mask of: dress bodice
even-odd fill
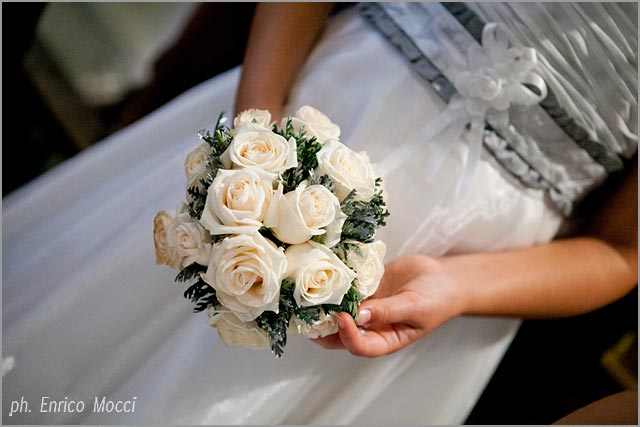
[[[544,190],[550,202],[568,218],[587,193],[602,183],[610,173],[621,170],[637,150],[637,23],[633,24],[638,5],[527,3],[522,4],[490,3],[465,4],[459,3],[377,3],[360,5],[362,13],[409,61],[415,72],[451,106],[455,98],[463,98],[468,115],[472,117],[480,104],[484,129],[482,144],[494,163],[507,175],[528,187]],[[517,95],[534,98],[534,102],[519,102]],[[636,10],[626,14],[624,8]],[[470,126],[473,133],[473,120],[469,119]],[[529,70],[522,69],[528,61]]]

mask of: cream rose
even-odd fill
[[[244,321],[253,320],[265,311],[278,311],[280,287],[287,265],[287,261],[282,249],[278,248],[270,241],[266,239],[258,233],[240,235],[228,238],[213,247],[207,271],[202,276],[203,280],[215,289],[218,300],[226,307],[232,310]]]
[[[186,192],[186,201],[189,203],[193,201],[193,197],[188,190],[194,187],[201,191],[204,187],[202,180],[207,177],[207,172],[204,168],[198,173],[194,174],[188,178],[187,183],[185,187],[187,191]]]
[[[336,316],[334,315],[321,314],[320,319],[312,325],[310,325],[298,319],[294,316],[292,319],[292,323],[294,327],[299,334],[312,339],[323,337],[334,334],[338,332],[338,326]]]
[[[257,167],[269,172],[276,173],[282,172],[297,165],[297,159],[296,142],[294,138],[287,139],[263,127],[253,124],[247,124],[238,130],[228,148],[221,156],[221,161],[226,168],[240,169],[250,167]]]
[[[208,158],[211,152],[211,147],[206,143],[202,143],[195,149],[188,154],[185,159],[184,165],[187,181],[191,181],[194,175],[200,175],[205,168]]]
[[[256,124],[262,127],[267,128],[271,128],[271,116],[270,112],[266,110],[256,109],[249,109],[241,112],[234,118],[233,125],[235,130],[237,130],[241,127],[248,124]]]
[[[292,118],[292,123],[295,129],[300,130],[303,126],[306,130],[308,135],[316,137],[318,141],[322,144],[331,139],[336,140],[340,139],[340,128],[329,119],[326,115],[315,108],[307,105],[305,105],[298,109]]]
[[[383,261],[386,250],[386,245],[381,241],[377,241],[367,244],[356,242],[350,242],[358,245],[360,254],[354,250],[349,251],[347,258],[347,265],[353,269],[357,273],[357,277],[354,283],[364,298],[371,296],[377,289],[384,272],[384,263]]]
[[[206,231],[200,224],[193,220],[188,213],[180,213],[170,224],[167,230],[168,243],[175,255],[175,259],[179,260],[181,266],[185,267],[193,263],[197,263],[201,265],[208,265],[211,249],[211,241],[210,237]]]
[[[253,349],[266,349],[270,348],[270,341],[268,336],[265,331],[260,328],[255,321],[246,322],[242,320],[232,312],[228,312],[216,313],[210,310],[209,317],[209,325],[216,328],[221,340],[226,346],[233,347],[243,347]]]
[[[296,244],[304,243],[312,237],[318,235],[326,234],[325,245],[332,248],[340,239],[342,227],[346,218],[340,207],[340,203],[334,194],[322,185],[313,185],[309,186],[305,183],[301,183],[296,189],[283,195],[281,186],[275,193],[264,221],[265,226],[270,228],[278,239],[285,243]]]
[[[328,248],[313,241],[291,246],[285,251],[288,266],[284,276],[295,281],[294,298],[299,306],[308,306],[322,304],[340,304],[343,297],[349,289],[356,274],[350,269]]]
[[[318,164],[317,171],[319,175],[327,174],[335,181],[335,192],[341,202],[353,188],[356,190],[355,200],[370,200],[375,192],[375,186],[376,174],[365,152],[357,153],[347,147],[343,144],[335,140],[331,140],[326,142],[317,154]]]
[[[163,210],[157,213],[153,221],[154,229],[154,243],[156,254],[156,264],[161,265],[166,265],[173,268],[178,268],[180,264],[178,260],[176,259],[174,247],[169,245],[167,235],[167,231],[175,217],[173,212]]]
[[[203,212],[199,221],[212,235],[227,234],[243,234],[256,232],[261,226],[274,192],[273,185],[274,175],[257,168],[248,168],[239,170],[219,170],[213,182],[209,188]]]
[[[200,189],[203,187],[201,180],[205,178],[207,173],[207,169],[206,166],[211,149],[207,143],[202,143],[195,149],[188,154],[185,159],[184,166],[186,178],[186,188],[187,190],[193,187]],[[191,195],[187,192],[186,197],[188,202],[192,201]]]

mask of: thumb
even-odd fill
[[[358,324],[362,326],[372,326],[397,323],[402,323],[413,324],[415,320],[415,313],[419,302],[414,293],[403,292],[386,298],[377,298],[365,301],[361,304],[358,315]]]

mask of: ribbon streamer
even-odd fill
[[[508,109],[512,105],[530,107],[539,103],[547,96],[547,87],[542,77],[532,71],[537,63],[537,55],[535,49],[521,46],[515,46],[510,42],[513,38],[506,28],[496,23],[487,23],[482,32],[481,45],[475,44],[469,47],[466,57],[466,63],[451,71],[450,79],[459,93],[450,99],[446,109],[427,124],[420,133],[400,147],[378,165],[378,169],[383,175],[389,173],[411,157],[425,143],[440,135],[442,136],[425,164],[425,175],[429,181],[447,158],[454,144],[460,140],[465,131],[469,147],[467,162],[456,192],[458,197],[464,196],[470,187],[480,157],[485,125],[488,122],[498,129],[509,125]]]

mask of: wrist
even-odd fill
[[[445,256],[437,259],[441,273],[449,285],[452,298],[451,305],[455,316],[471,314],[473,311],[473,294],[471,289],[468,285],[468,274],[465,268],[457,257],[447,257]]]
[[[273,91],[268,89],[262,90],[254,85],[248,88],[241,83],[236,97],[234,109],[234,116],[245,110],[252,109],[257,109],[268,110],[271,114],[273,119],[279,121],[282,117],[282,108],[284,104],[284,95],[277,93],[273,93]]]
[[[464,283],[458,275],[456,270],[447,257],[434,258],[423,255],[414,255],[418,273],[435,285],[430,287],[438,289],[437,298],[435,294],[431,296],[438,300],[436,304],[444,315],[447,320],[467,313],[469,309],[469,305],[470,295],[468,295],[468,287],[464,286]]]

